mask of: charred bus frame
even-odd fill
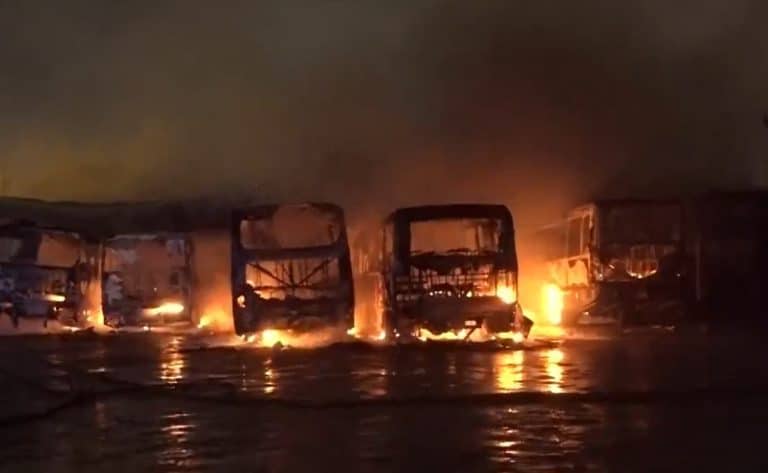
[[[235,331],[239,336],[268,329],[291,330],[302,332],[329,327],[347,330],[354,326],[354,286],[344,213],[338,205],[327,203],[293,204],[257,206],[234,211],[231,223],[231,262],[232,302]],[[289,240],[305,232],[323,229],[302,227],[295,231],[282,232],[275,223],[277,217],[287,213],[318,218],[328,232],[312,243],[285,243],[285,238]]]
[[[18,326],[20,318],[42,319],[43,326],[47,326],[49,321],[56,320],[65,326],[82,327],[87,322],[90,315],[90,306],[87,299],[95,262],[95,255],[90,254],[89,248],[96,248],[96,245],[90,245],[82,235],[72,231],[26,223],[15,222],[3,225],[0,229],[0,239],[4,240],[4,250],[9,253],[0,263],[0,310],[12,320],[14,326]],[[77,255],[71,265],[52,264],[40,260],[45,238],[63,241],[64,245]]]
[[[193,296],[194,284],[192,270],[193,246],[189,233],[159,232],[143,234],[120,234],[103,241],[101,257],[102,277],[102,307],[105,324],[113,328],[191,326],[194,318]],[[153,251],[162,255],[149,255]]]
[[[380,298],[383,309],[383,324],[389,336],[417,335],[422,328],[436,334],[468,330],[466,338],[475,330],[482,327],[492,333],[519,331],[527,335],[532,324],[523,314],[517,298],[518,267],[512,215],[505,205],[467,204],[454,204],[402,208],[395,211],[386,219],[382,233],[381,282]],[[424,238],[429,242],[424,249],[414,248],[413,235],[414,226],[446,224],[457,225],[474,239],[473,248],[449,248],[444,251],[438,249],[434,238]]]
[[[563,325],[615,325],[619,326],[674,323],[683,319],[687,313],[689,264],[686,257],[684,227],[684,208],[681,202],[674,200],[619,199],[598,201],[572,209],[562,221],[540,231],[538,237],[543,246],[549,245],[548,266],[551,281],[564,291]]]

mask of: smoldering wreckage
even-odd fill
[[[328,329],[381,340],[508,340],[516,344],[528,338],[534,323],[568,329],[600,326],[622,331],[630,327],[747,321],[756,323],[767,283],[763,273],[768,264],[768,191],[712,192],[692,198],[665,201],[633,199],[596,201],[570,210],[560,221],[522,237],[535,243],[538,270],[530,272],[543,292],[538,314],[521,306],[515,229],[511,213],[505,205],[468,204],[434,205],[396,209],[376,228],[363,228],[350,240],[342,207],[327,203],[256,205],[248,201],[220,204],[202,202],[86,204],[13,198],[0,198],[0,311],[16,326],[27,320],[46,326],[52,321],[71,331],[100,325],[115,329],[196,328],[211,323],[211,288],[201,275],[211,271],[228,273],[224,290],[215,289],[220,318],[240,336],[278,341],[275,333],[305,334]],[[229,241],[229,252],[216,252],[217,268],[213,270],[198,257],[198,241],[207,236]]]

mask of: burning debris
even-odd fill
[[[341,334],[353,326],[354,294],[351,265],[343,211],[333,204],[301,204],[303,205],[263,206],[235,211],[232,221],[232,264],[233,312],[236,334],[243,335],[273,330],[297,334],[307,333],[330,327],[341,327]]]
[[[268,329],[252,333],[242,336],[242,340],[246,345],[261,348],[279,349],[294,348],[299,348],[303,349],[323,347],[337,343],[347,341],[345,333],[337,327],[329,326],[310,331],[303,332],[292,330],[284,330]]]

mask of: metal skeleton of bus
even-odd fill
[[[381,287],[380,295],[383,312],[383,323],[388,336],[417,336],[422,328],[434,334],[453,333],[468,329],[466,339],[477,328],[483,327],[490,333],[517,331],[527,335],[533,323],[523,315],[517,297],[518,265],[515,246],[513,221],[509,210],[503,205],[456,204],[403,208],[395,211],[386,219],[382,236]]]
[[[242,335],[272,329],[306,332],[319,328],[330,327],[348,330],[354,326],[354,288],[344,214],[340,207],[327,203],[307,203],[305,204],[260,206],[237,210],[233,213],[231,233],[232,260],[233,315],[236,334]]]
[[[87,298],[95,263],[95,256],[89,253],[89,246],[79,234],[63,230],[43,227],[25,223],[10,223],[0,227],[0,291],[0,310],[12,319],[14,326],[18,326],[20,319],[39,319],[45,327],[53,319],[65,326],[81,327],[86,324],[90,311]]]
[[[193,323],[193,288],[192,265],[193,250],[191,239],[187,233],[169,233],[161,232],[148,234],[123,234],[105,240],[102,245],[102,307],[105,324],[114,328],[131,327],[155,327],[188,326]]]
[[[551,280],[564,291],[563,325],[614,325],[618,326],[674,323],[681,320],[685,314],[688,263],[685,256],[683,228],[683,205],[676,201],[646,200],[627,200],[599,201],[573,209],[562,222],[548,227],[539,233],[540,243],[549,246],[548,271]]]

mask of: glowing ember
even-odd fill
[[[57,294],[46,294],[42,297],[47,301],[54,302],[65,302],[66,299],[65,296]]]
[[[183,312],[184,308],[183,304],[176,302],[168,302],[161,305],[157,307],[146,309],[145,313],[152,316],[159,315],[177,315]]]
[[[563,292],[556,284],[546,284],[542,290],[542,296],[543,298],[542,305],[546,322],[552,325],[558,325],[562,322],[563,300]]]
[[[498,286],[496,294],[499,299],[506,304],[513,304],[516,302],[517,298],[516,292],[514,288],[507,286]]]

